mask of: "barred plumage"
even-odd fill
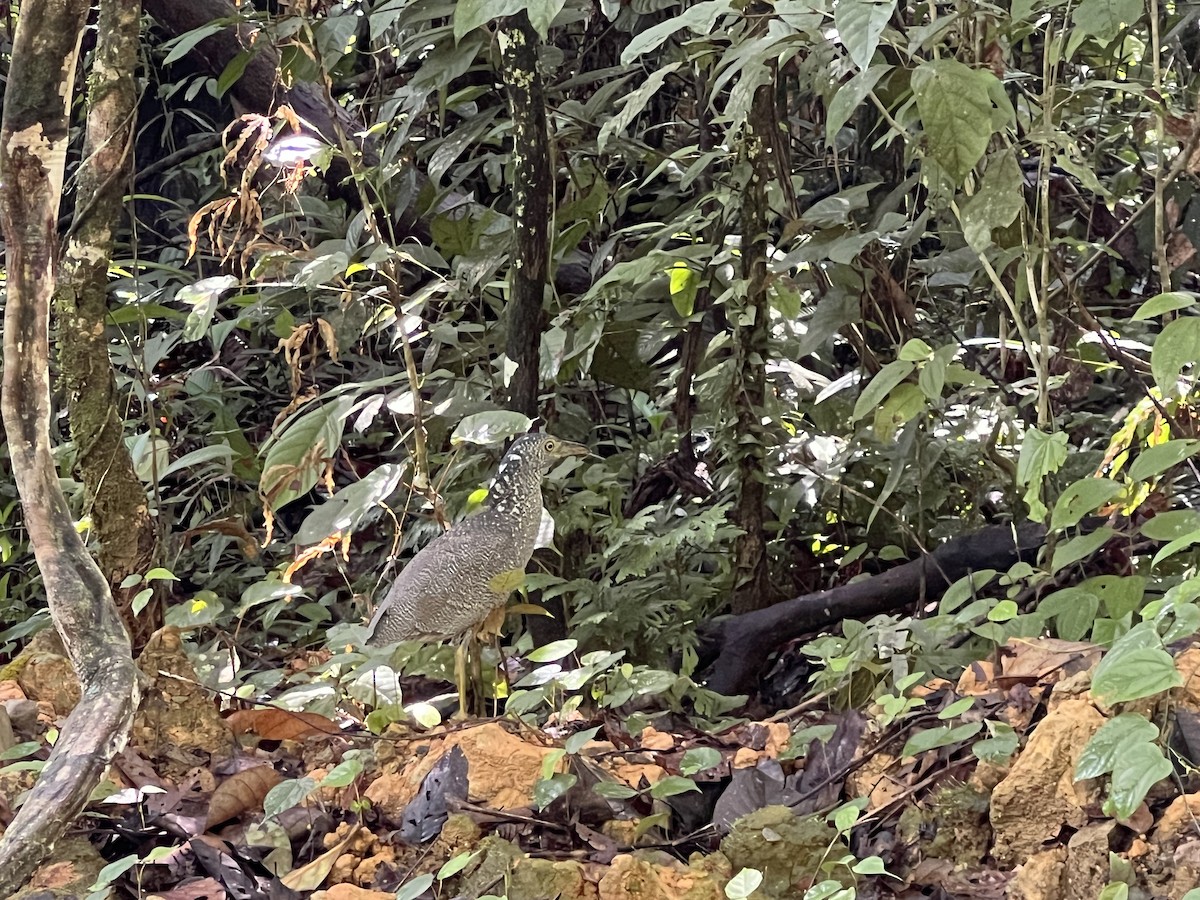
[[[500,463],[482,512],[458,523],[424,547],[400,573],[372,620],[370,644],[385,644],[412,639],[439,640],[461,637],[482,623],[492,611],[507,601],[515,573],[523,573],[533,552],[541,520],[543,478],[558,461],[569,457],[586,456],[589,452],[584,446],[543,434],[527,434],[516,439]]]

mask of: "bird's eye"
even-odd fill
[[[545,450],[548,452],[553,452],[557,447],[557,443],[554,439],[550,439],[545,442]]]

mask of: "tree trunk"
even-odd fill
[[[70,430],[75,443],[78,469],[86,490],[98,543],[101,573],[115,592],[126,576],[147,571],[153,564],[156,537],[147,497],[127,449],[108,352],[106,313],[108,277],[115,232],[123,213],[123,197],[129,185],[137,97],[134,79],[139,47],[140,3],[106,4],[101,8],[93,76],[90,80],[87,127],[82,161],[76,176],[77,194],[76,215],[63,257],[56,300],[62,385],[67,400]],[[162,624],[160,606],[153,604],[136,617],[130,607],[135,589],[127,589],[117,597],[122,617],[138,647]]]
[[[81,810],[112,756],[125,745],[136,706],[137,683],[130,645],[105,580],[83,545],[61,490],[50,444],[49,308],[55,285],[56,228],[69,134],[69,112],[80,40],[90,7],[89,0],[25,0],[14,36],[0,132],[0,223],[4,232],[8,281],[4,328],[3,393],[0,404],[25,523],[46,590],[50,611],[80,679],[82,694],[37,782],[0,841],[0,896],[13,896]]]
[[[766,381],[765,367],[768,356],[769,318],[766,271],[768,213],[766,187],[772,172],[770,153],[775,117],[772,85],[763,85],[756,89],[744,133],[743,163],[747,173],[742,195],[742,272],[746,294],[735,319],[738,372],[734,383],[740,496],[731,517],[743,531],[735,544],[735,566],[732,604],[734,613],[738,615],[771,603],[764,528],[766,471],[765,467],[766,435],[762,423]]]
[[[512,213],[514,246],[510,272],[510,295],[507,307],[507,357],[516,367],[509,384],[509,407],[532,418],[537,415],[543,300],[549,281],[549,228],[552,187],[544,93],[537,57],[538,37],[525,12],[502,20],[499,36],[502,77],[508,94],[512,121],[513,208]]]

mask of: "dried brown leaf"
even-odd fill
[[[205,826],[205,830],[234,818],[246,811],[261,808],[263,800],[269,791],[283,779],[270,765],[261,765],[232,775],[219,785],[210,800]]]

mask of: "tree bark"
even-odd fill
[[[123,198],[129,184],[137,98],[134,77],[140,38],[140,4],[136,0],[102,5],[89,94],[87,127],[82,161],[76,175],[77,195],[76,214],[64,254],[56,299],[62,386],[67,399],[70,430],[75,443],[78,469],[86,490],[99,547],[99,566],[114,593],[127,575],[146,572],[153,564],[156,537],[147,497],[126,446],[115,381],[108,354],[107,325],[108,274],[116,229],[123,213]],[[138,647],[161,625],[160,607],[153,603],[137,617],[130,607],[135,590],[127,588],[118,598],[122,617]]]
[[[112,756],[125,745],[136,706],[137,685],[128,636],[121,623],[106,582],[84,547],[59,485],[50,442],[49,307],[55,284],[56,227],[69,133],[69,112],[80,42],[90,6],[89,0],[28,0],[23,4],[14,37],[0,132],[0,223],[4,231],[8,280],[5,315],[3,392],[0,404],[25,523],[47,593],[51,613],[81,682],[82,695],[38,780],[0,842],[0,896],[11,896],[27,879],[81,809]]]
[[[992,568],[1003,572],[1021,559],[1032,561],[1045,540],[1045,528],[1034,523],[1017,527],[1001,525],[946,542],[927,555],[878,575],[826,591],[807,595],[718,622],[706,637],[702,661],[711,664],[705,683],[712,690],[729,695],[751,692],[769,655],[783,643],[830,626],[845,619],[862,618],[937,599],[951,584],[973,571]]]
[[[514,246],[510,271],[510,295],[506,310],[507,326],[506,355],[516,368],[509,385],[509,407],[532,418],[537,415],[540,353],[544,294],[549,283],[550,203],[552,188],[544,92],[538,64],[538,37],[525,11],[502,20],[498,34],[502,78],[508,94],[512,124],[513,207],[512,212]]]
[[[766,187],[772,172],[770,152],[773,142],[771,131],[776,126],[772,84],[756,88],[745,128],[743,159],[748,178],[742,192],[742,274],[745,284],[745,297],[735,316],[737,356],[734,403],[736,411],[737,454],[740,494],[731,517],[743,531],[736,541],[732,608],[737,615],[772,602],[764,532],[766,467],[765,460],[767,438],[762,423],[765,396],[769,314],[766,265],[768,214]]]

